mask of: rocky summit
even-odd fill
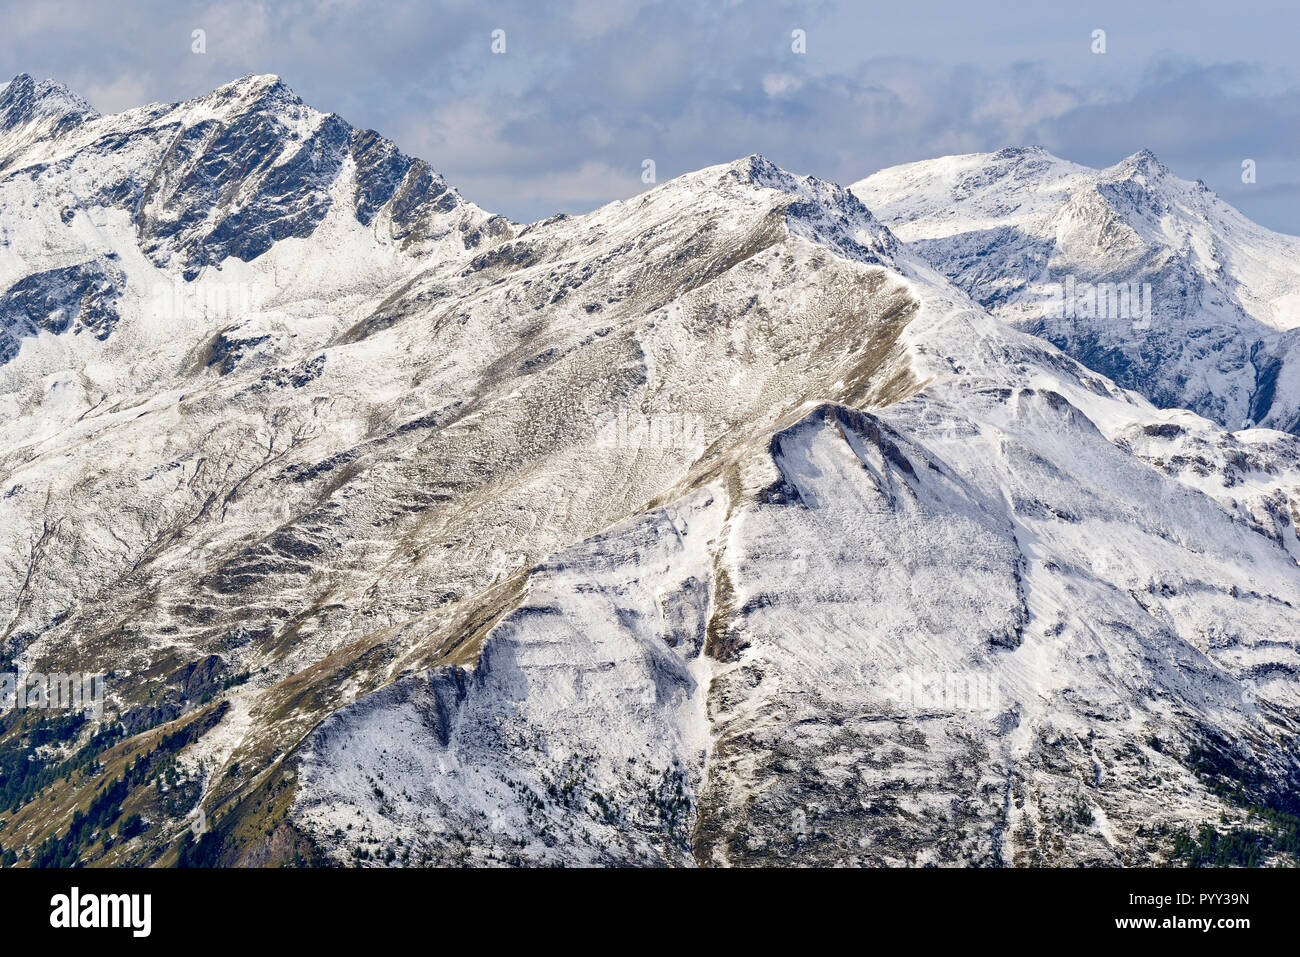
[[[686,175],[585,215],[520,224],[482,210],[386,138],[309,107],[275,76],[247,76],[198,99],[101,115],[60,84],[19,76],[0,88],[0,668],[14,677],[0,712],[0,855],[5,865],[1156,865],[1195,862],[1294,863],[1300,848],[1300,239],[1268,232],[1144,152],[1098,172],[1031,148],[944,158],[880,171],[849,188],[782,170],[758,154]],[[96,675],[96,706],[52,708],[54,677]]]

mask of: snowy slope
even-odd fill
[[[1234,430],[1257,425],[1300,432],[1300,375],[1296,373],[1300,328],[1300,239],[1273,233],[1245,219],[1202,184],[1180,180],[1146,150],[1102,171],[1067,163],[1035,147],[936,159],[883,170],[854,185],[854,192],[902,238],[998,317],[1045,338],[1122,385],[1141,392],[1158,405],[1190,409]]]
[[[486,237],[509,233],[509,224],[468,204],[423,162],[406,157],[377,135],[308,108],[275,76],[248,76],[189,103],[149,106],[107,118],[73,108],[75,97],[56,85],[17,77],[0,100],[0,285],[7,289],[0,331],[0,381],[13,393],[37,370],[51,376],[72,365],[88,372],[73,386],[87,405],[127,394],[143,378],[145,395],[223,320],[232,340],[260,339],[273,354],[285,320],[317,344],[362,305],[408,274],[416,261],[464,258]],[[20,371],[5,367],[22,349],[28,353]],[[22,101],[7,106],[15,90],[27,91]]]
[[[1296,651],[1294,529],[1287,527],[1287,546],[1152,467],[1104,435],[1091,418],[1146,435],[1165,428],[1165,418],[1016,334],[986,327],[974,350],[984,356],[981,371],[936,376],[922,392],[869,416],[836,403],[815,405],[769,438],[733,449],[722,475],[666,506],[562,553],[529,573],[517,603],[490,630],[474,668],[417,674],[336,714],[310,739],[302,776],[302,823],[339,857],[398,848],[412,861],[650,863],[712,863],[1135,863],[1160,857],[1146,829],[1202,821],[1224,809],[1168,743],[1195,750],[1212,730],[1229,742],[1229,760],[1266,766],[1275,782],[1293,778],[1295,752],[1269,743],[1294,734]],[[935,319],[939,341],[960,341],[964,323]],[[1189,415],[1187,432],[1227,440]]]
[[[589,214],[517,226],[467,204],[421,162],[306,106],[273,77],[249,77],[195,101],[105,117],[64,111],[69,94],[13,115],[74,117],[24,126],[0,175],[0,321],[13,344],[0,367],[0,603],[4,654],[29,668],[110,672],[110,709],[125,737],[97,750],[94,766],[0,811],[0,845],[40,864],[49,838],[87,863],[323,863],[986,864],[1164,862],[1180,827],[1245,827],[1245,807],[1288,808],[1295,799],[1300,449],[1290,434],[1260,428],[1231,433],[1189,411],[1166,411],[989,312],[843,187],[780,170],[758,155],[687,175]],[[133,838],[68,833],[72,812],[116,776],[130,781],[121,809],[148,822]],[[213,830],[198,846],[186,843],[197,808]],[[91,745],[88,726],[44,757]],[[23,747],[24,729],[4,724],[0,744]]]

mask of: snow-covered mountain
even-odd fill
[[[0,92],[0,321],[10,340],[0,372],[0,601],[5,656],[31,671],[108,673],[106,722],[51,724],[27,711],[0,718],[5,770],[0,845],[12,863],[930,864],[1153,863],[1189,858],[1228,832],[1261,861],[1285,856],[1297,785],[1300,438],[1263,428],[1233,432],[1186,409],[1163,409],[987,309],[943,258],[843,187],[783,171],[758,155],[690,174],[585,215],[520,225],[483,212],[382,138],[305,107],[276,77],[247,77],[196,101],[98,117],[65,89],[19,77]],[[1281,271],[1239,296],[1265,298],[1288,281]]]
[[[1162,406],[1188,408],[1233,430],[1260,425],[1300,434],[1300,238],[1277,234],[1250,222],[1202,183],[1179,180],[1147,150],[1100,171],[1063,161],[1036,147],[929,160],[883,170],[851,187],[894,232],[997,317],[1045,338],[1094,369]]]

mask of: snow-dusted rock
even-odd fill
[[[1004,319],[1026,291],[1013,281],[989,313],[980,286],[900,220],[926,225],[928,192],[904,177],[876,218],[871,193],[794,175],[757,156],[692,173],[586,215],[518,225],[480,211],[387,141],[309,109],[273,77],[247,77],[196,101],[97,118],[65,93],[11,111],[23,133],[0,141],[0,527],[0,606],[5,654],[29,669],[109,672],[110,720],[124,738],[92,745],[90,725],[42,752],[53,765],[88,745],[95,762],[0,811],[0,845],[44,862],[51,835],[86,861],[633,864],[1162,862],[1180,827],[1239,826],[1247,806],[1283,809],[1295,798],[1298,610],[1297,440],[1263,427],[1233,433],[1191,411],[1163,409]],[[957,161],[990,221],[1029,205],[1051,220],[1083,187],[1040,185],[1091,175],[1039,155],[1040,170],[991,176],[977,160]],[[72,808],[117,778],[145,830],[122,839],[69,831]],[[1290,280],[1263,260],[1232,301],[1272,295]],[[23,731],[6,723],[0,745],[23,748]],[[187,844],[199,808],[210,836]]]
[[[1259,426],[1300,433],[1300,239],[1271,232],[1247,220],[1203,185],[1178,179],[1147,150],[1100,171],[1063,161],[1036,147],[940,158],[883,170],[854,185],[854,192],[902,239],[998,317],[1049,340],[1094,369],[1164,407],[1188,408],[1231,429]]]

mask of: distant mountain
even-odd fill
[[[1188,862],[1214,831],[1237,831],[1254,864],[1292,859],[1282,831],[1298,808],[1300,438],[1263,427],[1232,432],[1184,408],[1163,409],[1006,319],[1039,273],[995,302],[938,247],[888,223],[923,208],[929,186],[872,212],[869,193],[790,173],[757,155],[689,174],[585,215],[519,225],[481,211],[387,141],[308,108],[274,77],[247,77],[198,100],[100,118],[61,88],[18,77],[0,95],[8,116],[0,159],[0,459],[0,669],[108,674],[102,723],[22,711],[0,716],[0,852],[13,864],[1120,864]],[[1258,267],[1232,302],[1277,301],[1291,273]],[[989,217],[999,190],[1011,217],[1020,197],[1011,175],[979,200]]]
[[[1136,390],[1161,407],[1188,408],[1232,430],[1260,426],[1300,433],[1300,238],[1273,233],[1247,220],[1204,185],[1178,179],[1147,150],[1100,171],[1069,163],[1037,147],[935,159],[884,170],[856,184],[853,189],[900,237],[999,318],[1046,339],[1124,387]]]
[[[509,224],[464,201],[425,163],[408,157],[372,131],[355,130],[338,117],[311,110],[275,76],[248,76],[189,103],[145,107],[102,118],[61,85],[20,76],[0,90],[0,158],[6,210],[23,209],[6,217],[0,284],[23,274],[26,284],[7,297],[0,326],[0,362],[13,357],[22,339],[43,328],[53,332],[89,327],[102,339],[115,327],[124,286],[155,284],[159,268],[178,281],[195,281],[205,267],[219,267],[231,258],[250,263],[284,240],[300,240],[296,251],[313,265],[282,279],[277,274],[272,286],[278,295],[314,287],[336,295],[358,285],[373,291],[420,255],[432,255],[447,243],[462,252],[509,233]],[[336,253],[363,247],[370,258],[363,262],[339,264]],[[72,290],[76,304],[57,301]],[[46,268],[32,272],[26,257]]]

